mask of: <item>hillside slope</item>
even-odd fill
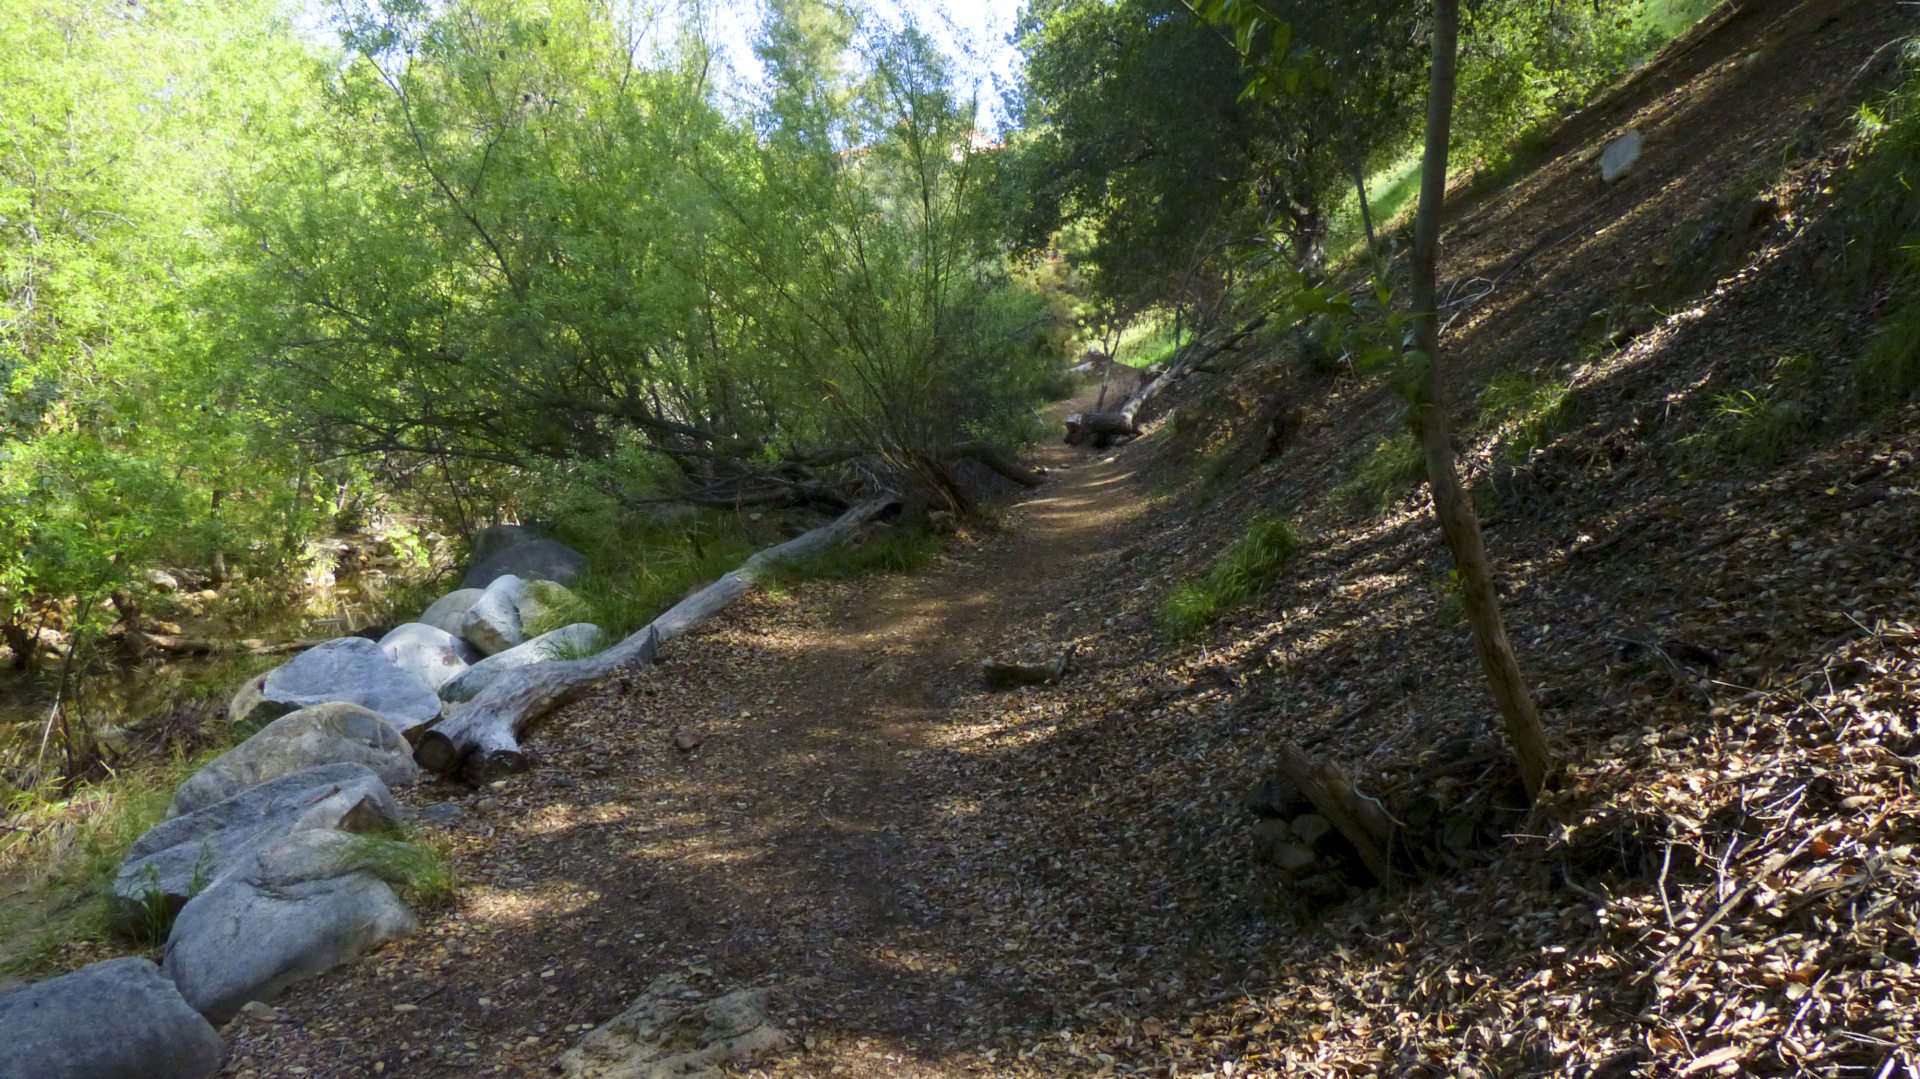
[[[1110,454],[1043,448],[1054,475],[993,533],[957,538],[940,564],[917,576],[809,584],[746,604],[545,726],[536,774],[455,797],[465,815],[424,826],[448,844],[469,886],[425,934],[294,993],[272,1022],[242,1021],[229,1075],[533,1074],[661,974],[708,992],[768,984],[798,1045],[747,1074],[850,1076],[1895,1074],[1920,1042],[1915,687],[1920,684],[1915,411],[1858,407],[1843,373],[1887,297],[1826,217],[1853,106],[1884,88],[1911,17],[1887,0],[1756,0],[1700,29],[1555,137],[1532,168],[1464,193],[1446,243],[1458,412],[1483,415],[1465,436],[1515,639],[1567,766],[1558,794],[1536,815],[1506,805],[1492,715],[1464,628],[1448,616],[1445,550],[1419,492],[1367,464],[1397,429],[1389,391],[1270,346],[1190,379],[1150,436]],[[1429,869],[1392,892],[1290,879],[1271,862],[1247,803],[1284,737],[1338,761],[1437,840]],[[1304,546],[1278,584],[1193,638],[1159,630],[1155,609],[1261,514],[1292,518]],[[979,658],[1070,651],[1073,669],[1059,684],[994,695],[978,686]],[[1590,158],[1627,125],[1646,136],[1646,158],[1619,186],[1602,186]],[[1772,427],[1728,412],[1743,390],[1771,406]]]

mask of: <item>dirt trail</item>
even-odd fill
[[[994,796],[992,770],[968,762],[972,749],[1008,737],[1009,697],[982,693],[976,663],[1002,654],[1071,604],[1143,505],[1120,458],[1050,446],[1037,451],[1048,481],[1005,512],[1002,531],[956,541],[936,564],[915,574],[800,585],[793,594],[754,598],[704,632],[669,645],[660,663],[554,718],[532,742],[544,758],[537,772],[476,793],[429,787],[411,795],[417,807],[450,797],[464,814],[423,828],[450,844],[467,888],[412,941],[290,993],[276,1022],[240,1021],[226,1075],[541,1074],[583,1026],[606,1021],[660,974],[689,978],[697,988],[775,987],[780,1021],[807,1039],[803,1050],[767,1066],[786,1074],[958,1075],[1007,1028],[1031,1025],[1033,1003],[1015,981],[987,976],[1009,945],[1005,922],[935,900],[967,866],[952,840],[954,825]],[[674,747],[676,733],[702,740],[692,753]]]

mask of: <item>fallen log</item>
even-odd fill
[[[1044,481],[1041,475],[1025,467],[1009,455],[986,443],[977,441],[967,441],[954,446],[951,452],[954,457],[974,460],[1001,476],[1024,487],[1032,488],[1040,485]]]
[[[1139,418],[1144,408],[1154,397],[1201,365],[1222,353],[1236,348],[1266,325],[1270,316],[1263,313],[1206,350],[1194,345],[1157,377],[1138,386],[1118,411],[1110,412],[1076,413],[1066,417],[1067,444],[1077,446],[1092,440],[1096,448],[1104,448],[1116,438],[1134,438],[1139,436]]]
[[[1139,431],[1132,421],[1131,415],[1121,412],[1070,413],[1065,419],[1066,433],[1065,444],[1076,446],[1092,442],[1095,448],[1104,448],[1110,445],[1117,439],[1129,439],[1138,437]]]
[[[861,526],[897,503],[888,498],[860,503],[828,524],[753,555],[739,568],[682,600],[647,626],[607,650],[582,660],[542,662],[509,672],[420,736],[414,758],[424,769],[445,776],[457,773],[475,785],[530,767],[519,741],[529,726],[625,665],[651,662],[660,644],[692,629],[751,591],[771,571],[841,544]]]
[[[995,659],[984,660],[981,664],[983,678],[990,689],[1003,690],[1022,686],[1045,684],[1059,679],[1067,669],[1067,657],[1061,656],[1049,661],[1033,663]]]

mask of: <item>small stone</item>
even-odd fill
[[[1329,833],[1333,830],[1333,825],[1324,816],[1309,813],[1296,818],[1291,822],[1290,829],[1295,837],[1309,847],[1314,847]]]
[[[1640,157],[1643,143],[1640,133],[1635,129],[1631,129],[1609,143],[1603,151],[1599,160],[1603,183],[1613,183],[1627,175]]]
[[[278,1021],[278,1014],[276,1010],[268,1005],[259,1001],[251,1001],[241,1007],[241,1014],[251,1020],[270,1023]]]
[[[423,819],[439,822],[451,821],[464,815],[464,810],[456,804],[449,802],[440,802],[425,807],[420,814]]]

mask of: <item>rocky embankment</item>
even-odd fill
[[[237,688],[229,709],[234,722],[257,732],[180,784],[166,818],[134,844],[114,878],[110,900],[119,929],[164,942],[158,964],[146,958],[117,958],[0,995],[0,1079],[202,1079],[219,1071],[225,1048],[216,1029],[249,1006],[418,928],[419,919],[403,898],[410,872],[432,857],[403,841],[406,814],[391,791],[421,778],[412,750],[419,737],[504,674],[533,664],[598,650],[604,639],[599,627],[582,622],[536,633],[578,603],[566,588],[586,567],[578,552],[515,527],[482,532],[462,587],[378,640],[350,636],[322,644]]]

